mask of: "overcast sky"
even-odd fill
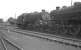
[[[71,0],[0,0],[0,18],[4,18],[2,19],[6,20],[10,17],[14,17],[15,19],[15,15],[16,13],[16,17],[22,13],[27,12],[39,11],[40,13],[41,9],[44,9],[48,11],[49,12],[52,10],[54,10],[56,6],[60,6],[61,7],[65,5],[68,6],[72,5],[71,4]],[[73,4],[75,1],[80,1],[81,3],[81,0],[73,0]]]

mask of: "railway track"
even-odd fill
[[[76,47],[80,47],[81,49],[81,41],[76,39],[67,38],[58,36],[48,34],[42,33],[31,31],[27,31],[19,29],[10,29],[9,31],[15,32],[20,34],[30,36],[40,38],[44,39],[49,41],[58,42],[62,44],[68,45]]]
[[[4,27],[0,27],[1,28],[0,31],[0,50],[24,50],[18,46],[8,38],[7,38],[5,34],[1,32],[1,30],[5,30]]]
[[[0,39],[0,50],[21,50],[23,49],[19,48],[6,39],[2,37]]]
[[[68,38],[58,36],[54,35],[47,34],[38,32],[33,31],[29,31],[18,29],[14,28],[12,29],[6,29],[4,30],[10,31],[15,33],[16,31],[16,33],[28,36],[35,37],[43,39],[54,42],[57,42],[63,44],[72,46],[76,47],[80,47],[81,49],[81,41],[76,39]]]
[[[65,39],[75,41],[81,42],[81,40],[80,39],[76,39],[64,37],[56,35],[49,34],[45,33],[35,32],[35,31],[23,30],[19,29],[15,29],[13,30],[20,31],[27,33],[26,32],[37,34],[39,33],[39,35],[44,35],[54,37]]]
[[[4,43],[2,39],[0,37],[0,50],[7,50]]]
[[[71,38],[67,37],[69,38],[60,36],[54,34],[55,35],[44,33],[42,33],[34,31],[24,30],[20,29],[17,27],[16,27],[12,30],[19,31],[27,33],[26,32],[37,34],[39,33],[40,35],[44,35],[48,36],[55,37],[59,38],[60,37],[60,38],[69,40],[81,42],[81,40],[76,38]]]

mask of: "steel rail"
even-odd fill
[[[23,50],[23,48],[16,44],[12,41],[11,42],[11,38],[10,40],[1,30],[2,34],[1,32],[1,39],[0,37],[1,42],[3,45],[5,49],[6,50],[8,50],[6,44],[5,46],[5,42],[8,43],[10,44],[8,45],[11,45],[18,49],[19,50]],[[4,30],[4,29],[3,28],[3,30]]]
[[[56,38],[55,40],[53,36],[52,38],[50,37],[46,37],[48,36],[38,34],[36,35],[37,34],[34,35],[29,33],[29,34],[22,32],[20,32],[12,30],[12,32],[14,32],[25,35],[29,36],[36,37],[44,39],[51,41],[53,41],[61,43],[68,45],[75,46],[76,47],[80,47],[81,49],[81,43],[79,44],[78,44],[74,42],[69,42],[67,39],[63,39],[55,37]],[[61,39],[61,41],[59,40],[56,39]],[[68,41],[65,41],[63,40],[67,40]]]
[[[0,39],[3,46],[5,50],[7,50],[7,49],[2,38]]]
[[[9,43],[9,45],[11,45],[17,49],[19,50],[24,50],[15,45],[15,44],[9,41],[8,39],[3,38],[3,41],[4,43],[6,42]],[[4,42],[4,41],[6,41]],[[6,46],[6,45],[5,46]],[[7,47],[6,47],[7,48]],[[7,49],[8,50],[8,49]]]
[[[22,30],[19,29],[15,29],[15,28],[14,29],[6,29],[6,30],[12,31],[12,32],[15,32],[20,34],[27,35],[27,36],[38,37],[38,38],[46,39],[46,40],[55,41],[60,43],[62,43],[67,45],[71,45],[71,46],[80,47],[81,48],[81,41],[80,40],[72,39],[72,38],[65,38],[66,37],[56,36],[56,35],[49,35],[49,34],[48,35],[44,33],[36,32],[35,31],[26,31],[26,32],[23,32]],[[61,39],[61,41],[60,40],[54,39],[55,38]],[[33,33],[33,34],[30,34],[30,33]],[[69,41],[72,41],[72,42],[69,42]],[[75,42],[78,42],[78,43],[75,43]],[[18,30],[20,30],[19,32]],[[51,36],[49,37],[49,36]],[[29,33],[29,34],[28,34]],[[40,36],[41,35],[41,36]],[[67,41],[66,40],[67,40]]]
[[[45,33],[42,33],[34,31],[24,30],[18,29],[14,29],[15,31],[19,31],[25,33],[23,32],[27,33],[25,32],[32,33],[41,35],[52,36],[50,37],[55,37],[63,39],[70,40],[74,41],[81,42],[81,40],[77,39],[69,38],[56,35],[49,34]],[[13,31],[12,29],[11,31]]]

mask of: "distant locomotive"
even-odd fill
[[[35,13],[37,14],[33,13],[24,13],[18,17],[17,21],[17,25],[21,27],[25,27],[25,29],[28,25],[32,25],[33,27],[33,25],[41,20],[41,16],[40,13]]]

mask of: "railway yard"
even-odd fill
[[[81,50],[81,2],[76,2],[70,6],[63,6],[62,8],[58,6],[57,5],[56,9],[49,12],[45,11],[47,10],[42,9],[41,12],[37,12],[25,13],[20,14],[22,15],[17,16],[16,13],[18,12],[15,12],[15,18],[10,17],[7,21],[5,21],[2,19],[0,19],[0,50]]]
[[[23,30],[16,28],[18,27],[7,26],[7,27],[0,29],[2,36],[1,35],[2,39],[1,37],[0,40],[1,48],[0,46],[1,50],[10,50],[8,49],[13,50],[81,50],[81,41],[77,39],[64,38],[64,37],[49,35],[50,34],[45,34],[36,32]]]

